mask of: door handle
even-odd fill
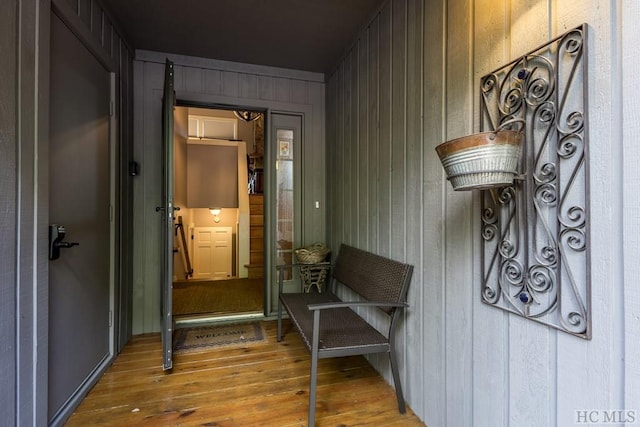
[[[64,226],[54,224],[49,226],[49,260],[55,260],[59,258],[61,248],[70,248],[74,246],[78,246],[80,244],[76,242],[68,242],[64,241],[66,231]]]

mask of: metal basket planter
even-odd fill
[[[451,140],[437,146],[436,150],[449,180],[455,191],[479,189],[488,189],[512,184],[517,172],[518,162],[520,155],[523,136],[521,132],[509,130],[499,130],[495,132],[486,132],[474,134]]]

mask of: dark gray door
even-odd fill
[[[174,183],[173,172],[173,133],[175,96],[173,82],[174,70],[172,61],[166,60],[163,102],[163,138],[162,142],[163,150],[163,196],[162,205],[156,209],[162,213],[162,295],[161,311],[162,325],[163,369],[168,370],[172,368],[172,337],[173,327],[172,304],[173,266],[173,213],[174,209],[173,196]]]
[[[111,76],[59,18],[52,14],[51,23],[50,121],[49,190],[49,220],[51,224],[63,226],[66,232],[65,242],[76,242],[80,245],[60,249],[60,258],[49,261],[49,381],[48,414],[50,423],[56,425],[70,413],[112,356],[111,300],[112,294],[111,275],[110,164],[109,122],[111,88]]]

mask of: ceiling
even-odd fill
[[[361,29],[366,25],[385,0],[149,0],[102,0],[133,48],[200,57],[323,73],[331,72]]]

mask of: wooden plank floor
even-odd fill
[[[269,342],[239,347],[221,348],[198,353],[178,354],[174,355],[174,367],[171,373],[163,372],[161,366],[161,345],[159,333],[134,337],[70,418],[65,426],[220,426],[305,426],[307,421],[310,356],[296,332],[285,322],[285,338],[279,344],[276,340],[276,323],[268,320],[265,324]],[[408,407],[406,415],[398,413],[394,389],[386,383],[362,356],[319,360],[316,426],[425,426]]]

